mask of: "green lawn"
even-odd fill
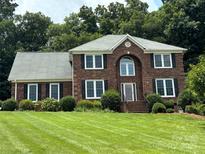
[[[124,154],[135,153],[164,153],[180,153],[198,153],[200,154],[205,153],[205,121],[193,119],[192,117],[184,115],[178,115],[160,114],[156,115],[152,114],[100,113],[65,113],[61,112],[57,113],[13,112],[0,112],[0,153],[10,154],[11,153],[34,153],[38,154],[45,153],[64,153],[68,154],[73,153],[120,153]]]

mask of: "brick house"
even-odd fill
[[[183,90],[185,77],[184,75],[183,60],[183,54],[187,49],[160,43],[128,35],[108,35],[72,49],[68,52],[34,53],[17,53],[10,75],[8,80],[12,82],[12,95],[16,100],[29,99],[36,101],[49,97],[59,100],[62,96],[73,95],[76,100],[87,99],[92,100],[99,99],[104,92],[109,89],[116,89],[121,95],[122,102],[124,102],[122,108],[132,112],[143,112],[147,111],[144,95],[151,93],[158,93],[165,99],[176,99],[179,93]]]

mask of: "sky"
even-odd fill
[[[95,8],[98,4],[107,6],[109,3],[113,2],[117,2],[124,3],[124,0],[15,0],[15,2],[19,5],[16,9],[15,13],[18,14],[23,14],[27,11],[32,12],[41,12],[47,16],[51,17],[51,20],[56,23],[62,23],[65,17],[65,16],[69,16],[70,13],[74,12],[78,12],[81,6],[84,5],[86,5]],[[156,10],[162,5],[161,0],[140,0],[149,4],[149,10],[150,12]]]

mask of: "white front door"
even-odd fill
[[[121,85],[121,89],[122,101],[127,102],[132,102],[137,100],[136,89],[136,84],[134,83],[122,83]]]

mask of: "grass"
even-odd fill
[[[65,113],[61,112],[57,113],[52,113],[22,112],[0,112],[0,153],[6,154],[15,153],[15,154],[30,153],[42,154],[47,153],[64,153],[68,154],[73,153],[122,153],[122,154],[137,153],[143,154],[144,153],[171,153],[175,154],[190,153],[198,153],[200,154],[205,152],[205,121],[194,119],[188,115],[166,114],[149,114],[103,113]]]

